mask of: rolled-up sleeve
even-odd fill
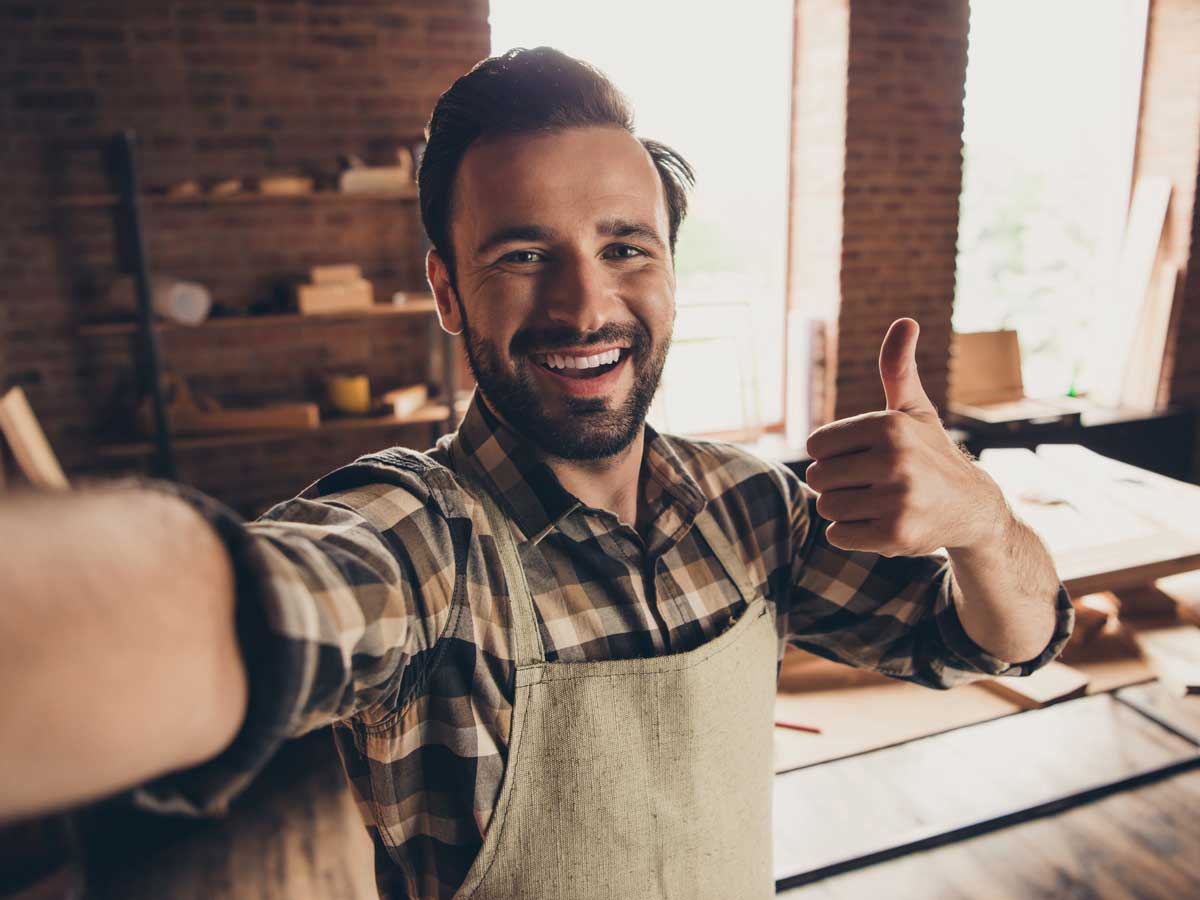
[[[816,510],[816,493],[802,483],[793,507],[792,531],[795,549],[791,577],[788,641],[797,647],[855,667],[867,669],[942,690],[990,676],[1024,676],[1056,658],[1071,635],[1074,615],[1066,590],[1059,584],[1054,635],[1045,649],[1032,660],[1013,664],[989,654],[965,632],[954,602],[953,574],[946,554],[911,557],[889,557],[866,552],[844,550],[830,544],[825,534],[829,523]]]
[[[179,485],[156,484],[190,503],[223,539],[236,573],[236,631],[248,677],[249,701],[243,725],[232,744],[217,757],[197,767],[167,775],[139,787],[131,796],[139,806],[157,811],[209,816],[223,813],[284,742],[313,729],[395,699],[418,673],[414,671],[435,645],[450,618],[457,562],[449,521],[420,476],[404,472],[401,483],[364,482],[330,492],[321,482],[249,523],[209,497]]]

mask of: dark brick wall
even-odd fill
[[[101,147],[118,128],[137,130],[145,184],[162,185],[189,178],[251,177],[296,169],[333,175],[338,154],[353,153],[375,162],[388,162],[397,145],[417,138],[439,93],[489,51],[486,0],[334,3],[317,0],[257,0],[235,3],[105,0],[85,2],[0,1],[0,203],[0,379],[22,385],[70,474],[107,471],[94,456],[96,432],[112,418],[116,386],[131,379],[129,336],[81,337],[78,323],[111,312],[104,300],[119,267],[112,212],[61,207],[57,197],[110,190]],[[219,303],[236,309],[271,299],[277,285],[299,277],[314,263],[360,261],[383,298],[396,289],[420,290],[423,283],[419,219],[415,203],[297,200],[256,204],[147,208],[148,248],[155,270],[205,283]],[[381,388],[423,377],[428,345],[425,322],[395,317],[381,322],[168,335],[165,346],[172,367],[227,403],[309,398],[323,371],[365,370]],[[427,443],[426,428],[299,440],[184,455],[180,476],[246,509],[288,495],[347,458],[385,443]]]

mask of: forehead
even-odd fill
[[[472,145],[464,156],[455,179],[451,209],[451,231],[460,250],[468,249],[459,241],[471,241],[496,228],[529,224],[548,225],[564,232],[591,227],[593,222],[614,217],[634,217],[655,226],[666,243],[668,231],[668,218],[662,182],[648,153],[635,137],[620,127],[587,127],[540,133],[496,136]]]

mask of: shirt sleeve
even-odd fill
[[[1074,617],[1068,594],[1060,582],[1056,603],[1056,623],[1053,637],[1045,649],[1033,659],[1013,664],[987,653],[965,632],[953,600],[953,573],[946,553],[914,557],[889,557],[867,552],[841,550],[829,543],[825,535],[829,523],[816,510],[816,492],[801,482],[793,507],[792,530],[795,552],[792,569],[788,637],[791,644],[829,659],[942,690],[990,676],[1021,676],[1030,674],[1057,657],[1071,635]]]
[[[217,757],[197,767],[167,775],[139,787],[131,794],[135,804],[154,811],[201,815],[221,815],[285,741],[332,721],[391,707],[415,680],[449,621],[462,541],[452,540],[450,524],[419,477],[405,472],[406,484],[367,483],[323,494],[320,482],[249,524],[210,497],[176,484],[156,483],[154,488],[174,493],[194,507],[221,537],[230,554],[236,577],[236,628],[249,682],[249,704],[243,726],[231,745]]]

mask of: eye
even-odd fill
[[[632,259],[637,257],[646,255],[644,251],[639,248],[630,245],[618,244],[611,247],[607,248],[606,253],[610,258],[623,259]]]
[[[541,261],[543,258],[541,253],[537,251],[524,249],[512,251],[504,255],[501,259],[502,262],[521,264],[531,264]]]

